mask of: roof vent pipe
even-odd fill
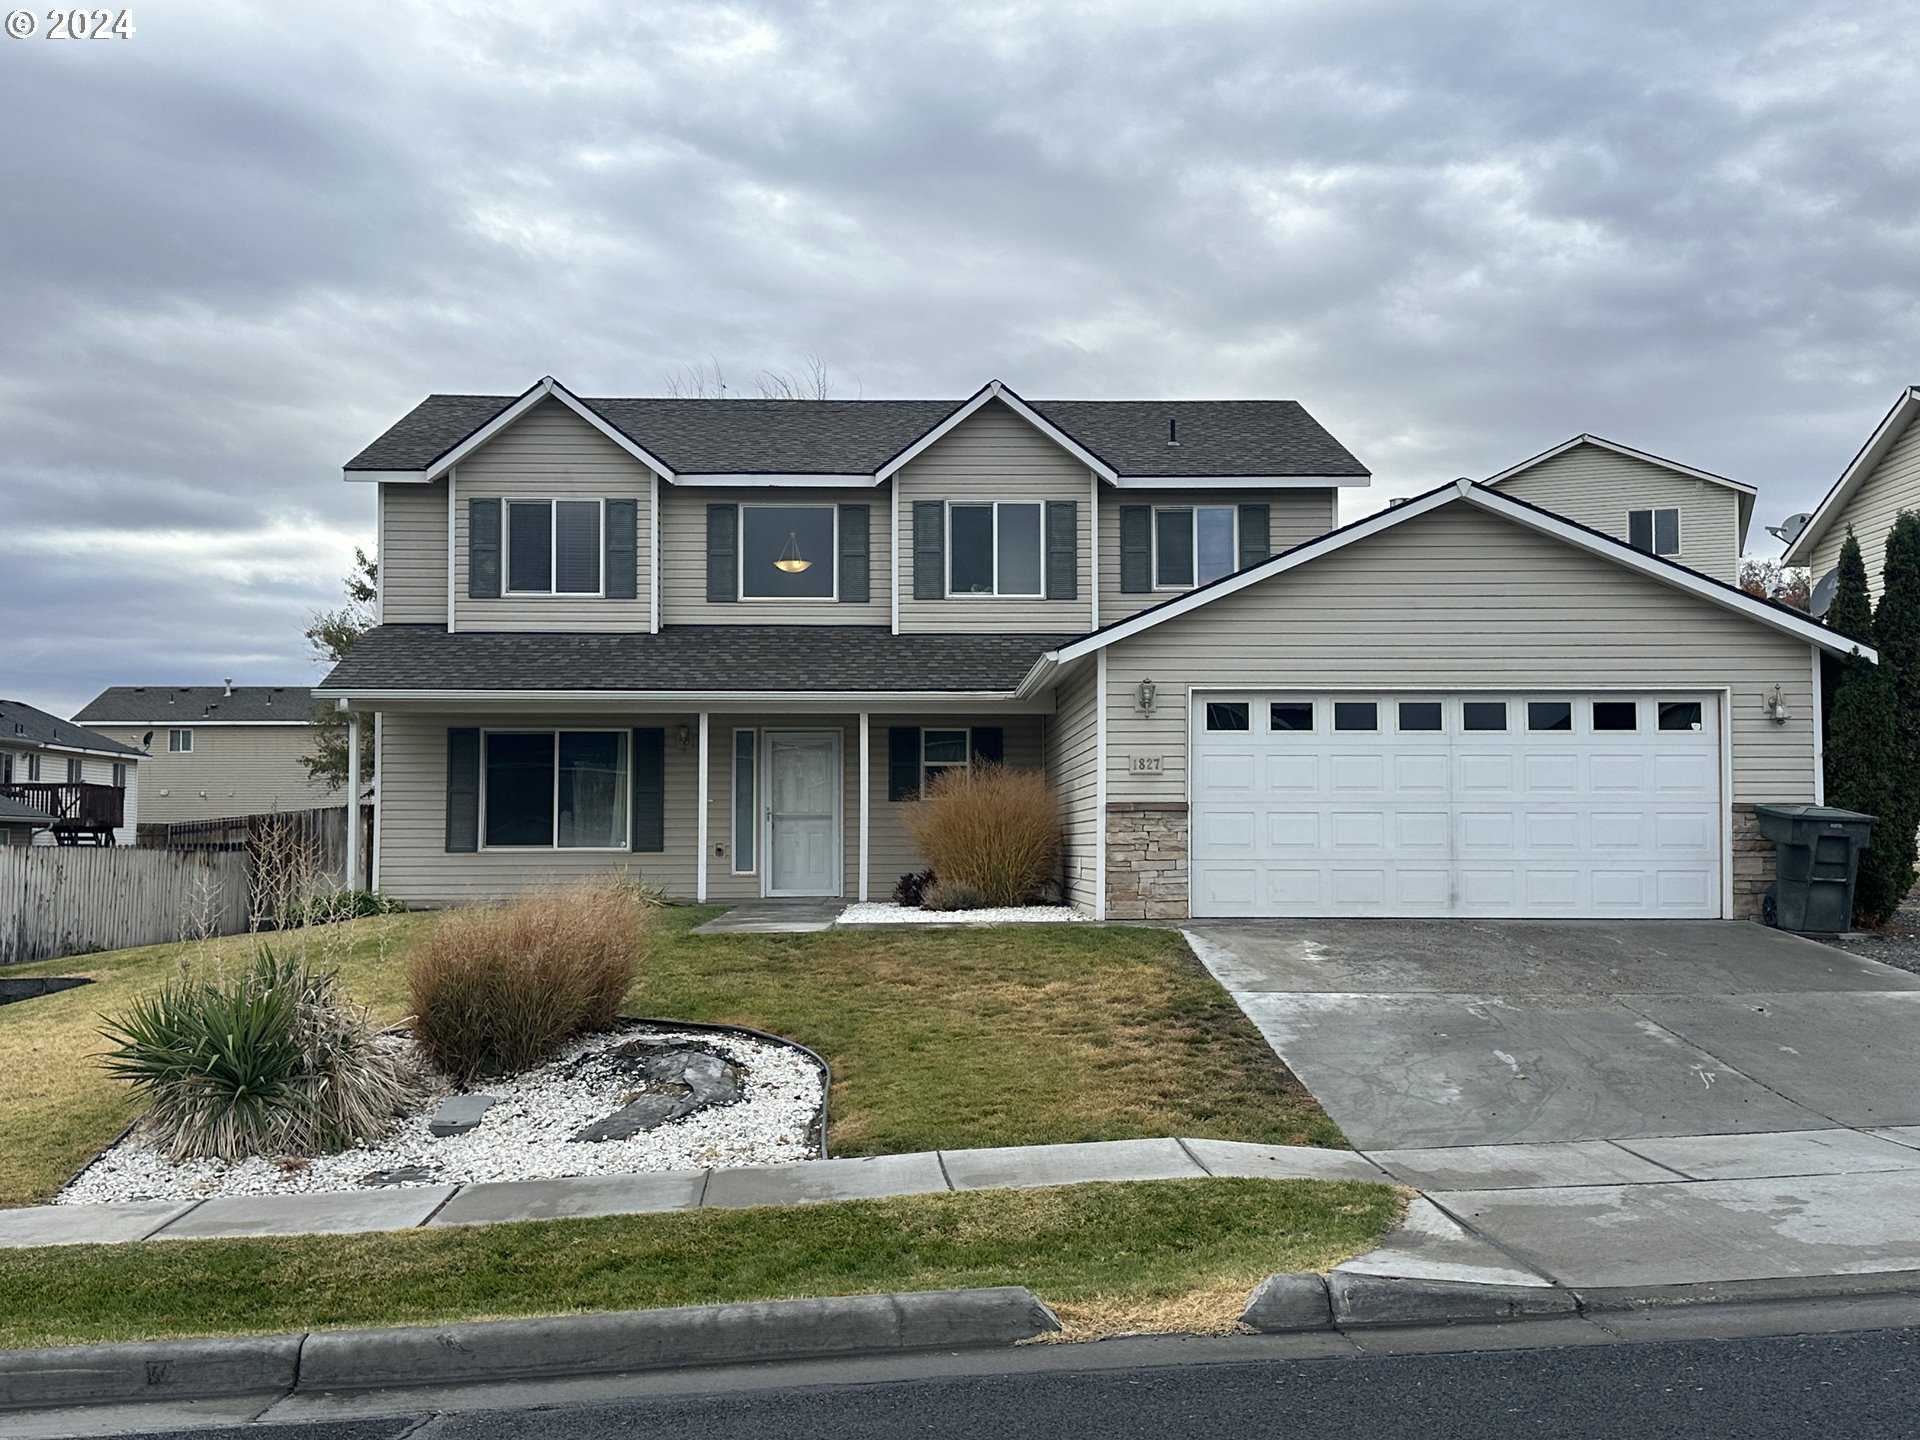
[[[1169,417],[1168,426],[1168,436],[1167,443],[1171,446],[1178,446],[1180,442],[1177,437],[1177,420]]]
[[[233,681],[232,677],[224,677],[224,696],[231,697],[233,693]]]

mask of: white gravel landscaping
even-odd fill
[[[499,1098],[472,1132],[439,1139],[428,1132],[429,1119],[453,1087],[439,1081],[418,1114],[402,1118],[378,1144],[311,1159],[173,1162],[137,1137],[128,1137],[106,1151],[54,1198],[56,1205],[352,1190],[373,1172],[415,1167],[427,1172],[407,1184],[446,1184],[794,1162],[818,1158],[812,1134],[823,1100],[820,1069],[803,1051],[744,1035],[637,1025],[572,1041],[556,1059],[522,1075],[485,1082],[474,1089]],[[570,1137],[631,1101],[646,1088],[634,1076],[580,1061],[640,1038],[682,1043],[718,1054],[739,1068],[742,1099],[708,1108],[624,1140],[581,1142]]]
[[[852,904],[840,914],[836,923],[845,926],[912,924],[917,925],[984,925],[1014,923],[1046,923],[1085,922],[1089,917],[1070,906],[1044,906],[1000,907],[961,911],[943,911],[876,902]]]

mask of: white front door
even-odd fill
[[[1549,918],[1712,918],[1720,915],[1723,856],[1718,709],[1714,696],[1658,693],[1333,694],[1246,692],[1195,696],[1193,716],[1191,911],[1195,916],[1527,916]]]
[[[772,732],[766,733],[766,894],[773,897],[838,895],[840,888],[842,769],[840,761],[840,735],[838,731]]]

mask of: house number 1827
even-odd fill
[[[1136,773],[1159,773],[1162,769],[1162,756],[1133,755],[1131,759],[1131,772]]]

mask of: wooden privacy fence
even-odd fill
[[[24,963],[110,949],[170,942],[192,935],[237,933],[248,929],[251,906],[248,856],[242,851],[210,852],[36,846],[0,848],[0,964]]]

